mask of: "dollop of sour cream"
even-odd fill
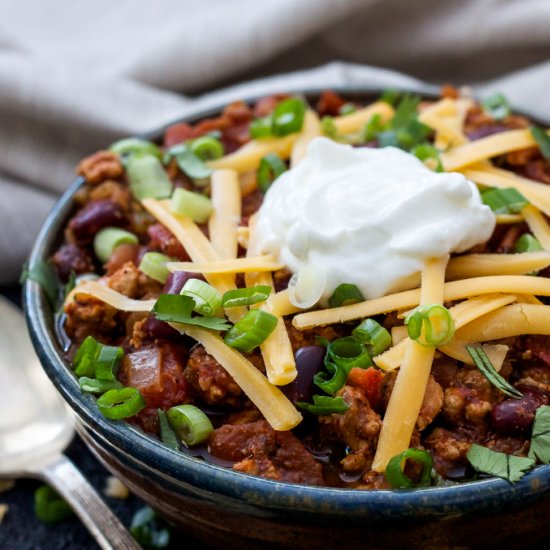
[[[276,254],[294,274],[307,273],[308,281],[315,279],[321,300],[326,301],[340,283],[354,283],[367,299],[418,286],[420,270],[427,259],[464,251],[489,239],[495,226],[495,217],[490,208],[483,204],[476,186],[459,173],[437,173],[430,170],[416,157],[397,148],[355,148],[320,137],[312,141],[305,156],[297,166],[282,174],[271,186],[259,211],[256,236],[260,252]]]

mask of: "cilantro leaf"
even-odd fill
[[[542,406],[537,409],[533,426],[531,444],[529,453],[529,457],[545,464],[550,464],[550,406]]]
[[[19,282],[22,284],[28,280],[31,280],[37,283],[44,291],[52,307],[54,307],[58,297],[58,280],[55,270],[51,264],[45,261],[40,260],[30,267],[26,263],[23,267]]]
[[[159,296],[152,310],[158,320],[162,321],[186,324],[200,326],[208,329],[220,331],[229,329],[231,326],[224,318],[212,317],[192,316],[193,309],[195,305],[195,301],[188,296],[178,295],[163,294]]]
[[[511,108],[509,103],[506,97],[501,93],[496,93],[491,96],[486,98],[482,101],[482,105],[485,112],[493,118],[500,121],[509,116],[511,112]]]
[[[525,474],[534,467],[535,463],[534,459],[514,456],[492,450],[474,443],[468,452],[467,457],[473,468],[478,472],[483,473],[502,478],[512,483],[519,481]]]
[[[542,155],[546,160],[550,160],[550,137],[544,128],[538,127],[535,126],[531,128],[531,132],[538,145]]]

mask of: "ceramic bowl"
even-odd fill
[[[365,491],[295,485],[245,475],[169,449],[125,422],[107,420],[99,412],[92,396],[83,394],[66,360],[56,335],[54,314],[43,292],[36,283],[29,281],[24,286],[25,311],[33,344],[45,370],[77,418],[77,431],[97,458],[135,493],[173,523],[211,546],[229,548],[295,548],[314,549],[340,547],[390,548],[400,545],[411,548],[525,547],[548,539],[547,523],[550,512],[550,466],[538,467],[514,485],[499,479],[487,479],[449,487],[393,491]],[[50,213],[38,237],[30,258],[30,264],[50,257],[62,239],[63,227],[74,210],[73,195],[85,182],[80,178],[75,180]],[[349,97],[364,98],[380,91],[369,89],[337,90]],[[197,113],[184,120],[193,122],[220,111],[216,109]],[[161,138],[164,129],[146,135],[150,139]],[[317,93],[307,93],[314,100]]]

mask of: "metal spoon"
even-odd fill
[[[62,453],[74,435],[73,419],[43,371],[33,350],[21,312],[0,296],[0,478],[32,477],[42,479],[55,488],[58,493],[64,497],[103,549],[141,549],[137,543],[71,461]]]

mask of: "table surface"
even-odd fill
[[[98,546],[78,519],[73,517],[61,523],[50,525],[42,523],[35,517],[33,509],[34,491],[43,483],[33,480],[21,479],[16,481],[14,488],[0,494],[0,504],[7,504],[9,509],[0,527],[0,549],[19,550],[65,550],[78,548],[79,550],[96,549]],[[103,492],[109,473],[88,450],[84,443],[76,436],[65,453],[75,464],[103,497],[107,503],[120,519],[124,525],[129,526],[134,513],[146,504],[143,501],[132,495],[123,500],[103,496]],[[205,548],[205,546],[182,532],[173,529],[169,548],[182,547],[184,543],[192,548]],[[16,287],[0,288],[0,293],[19,305],[20,301],[20,289]]]

